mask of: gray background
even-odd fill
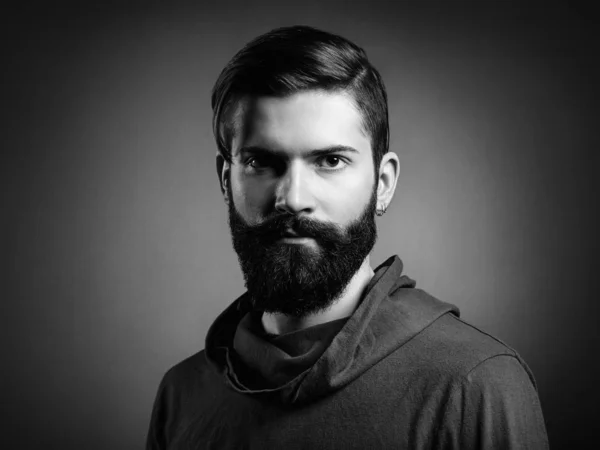
[[[4,448],[142,449],[155,391],[162,375],[172,364],[201,349],[207,328],[221,310],[243,292],[243,281],[230,242],[225,208],[218,189],[209,94],[221,68],[246,41],[273,27],[302,23],[342,34],[365,48],[385,79],[389,93],[392,149],[400,155],[402,170],[394,202],[379,223],[380,237],[372,259],[376,265],[394,253],[404,260],[406,273],[431,294],[460,307],[464,318],[514,346],[534,370],[553,448],[581,448],[595,430],[597,419],[598,342],[596,280],[598,244],[597,68],[598,48],[591,40],[596,21],[589,11],[565,2],[527,8],[506,2],[490,2],[484,7],[394,4],[297,2],[297,6],[253,5],[223,1],[200,7],[28,7],[3,13],[2,204],[0,228],[2,239],[2,429],[0,444]]]

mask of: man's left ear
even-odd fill
[[[395,152],[389,152],[384,154],[381,161],[378,174],[377,199],[377,209],[385,212],[392,200],[396,187],[400,172],[400,163],[399,158]]]

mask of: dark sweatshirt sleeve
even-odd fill
[[[146,442],[146,450],[162,450],[167,449],[169,433],[173,426],[173,413],[176,407],[176,400],[171,380],[173,368],[165,374],[161,381],[155,399],[152,412]]]
[[[514,355],[497,355],[480,363],[463,378],[451,396],[453,418],[450,422],[461,424],[458,428],[451,432],[454,449],[548,449],[548,441],[539,398],[532,376]]]

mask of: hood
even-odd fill
[[[208,332],[205,345],[205,355],[211,366],[221,374],[229,386],[236,391],[248,395],[269,397],[285,404],[296,404],[310,402],[341,388],[354,380],[371,367],[402,346],[413,337],[445,313],[460,314],[455,306],[440,301],[415,287],[415,281],[402,274],[403,264],[398,256],[393,256],[375,269],[375,274],[366,290],[364,297],[359,305],[314,364],[282,386],[266,389],[251,389],[241,383],[236,373],[235,353],[233,343],[238,324],[251,310],[246,293],[231,304],[215,321]]]

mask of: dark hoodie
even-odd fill
[[[459,310],[415,288],[415,282],[402,274],[402,263],[396,255],[377,268],[360,304],[351,317],[280,336],[269,336],[261,329],[259,317],[252,312],[245,294],[234,302],[218,317],[208,332],[205,349],[178,364],[166,373],[160,385],[154,407],[147,442],[147,449],[467,449],[475,448],[522,449],[544,449],[549,446],[533,374],[515,351],[498,340],[459,319]]]

